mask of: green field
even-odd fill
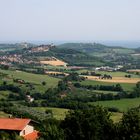
[[[140,98],[135,98],[133,99],[124,99],[118,100],[104,101],[91,102],[88,104],[96,105],[100,105],[106,107],[115,107],[119,109],[119,110],[123,112],[128,110],[129,109],[134,107],[138,107],[140,104]]]
[[[14,82],[11,80],[16,79],[21,79],[25,81],[25,82],[29,82],[34,84],[38,84],[40,85],[44,80],[47,84],[46,85],[46,87],[55,87],[57,84],[59,80],[58,78],[54,78],[46,75],[38,74],[34,74],[21,71],[17,71],[13,70],[15,71],[9,70],[1,70],[0,68],[0,72],[6,74],[8,74],[8,78],[2,79],[4,80]]]
[[[124,72],[111,72],[101,71],[97,71],[95,72],[103,75],[105,74],[110,75],[113,77],[125,77],[125,75],[129,75],[129,74],[133,77],[131,78],[140,78],[140,76],[138,75],[132,74]]]
[[[118,83],[103,82],[99,81],[88,80],[84,80],[86,81],[82,81],[81,84],[84,85],[114,85]],[[135,84],[131,83],[120,83],[120,84],[125,91],[132,91],[135,86]]]
[[[105,75],[103,74],[111,75],[113,77],[125,77],[125,75],[129,75],[130,74],[132,78],[140,78],[140,75],[132,74],[133,73],[122,72],[118,71],[114,72],[100,71],[95,71],[95,73]],[[83,69],[83,70],[79,70],[77,71],[80,75],[83,71],[84,72],[90,71],[89,72],[93,70]]]
[[[69,110],[69,109],[58,108],[48,107],[33,107],[33,109],[34,109],[45,112],[47,110],[52,110],[53,116],[55,119],[59,120],[63,120],[65,118],[66,114]]]
[[[0,99],[6,99],[10,92],[11,93],[10,91],[9,91],[0,91]]]

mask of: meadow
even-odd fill
[[[37,74],[29,73],[21,71],[17,71],[13,70],[14,71],[10,70],[1,70],[0,68],[0,73],[2,73],[7,74],[7,78],[3,79],[8,81],[11,81],[13,79],[21,79],[25,81],[26,82],[28,82],[36,84],[40,84],[44,81],[47,83],[46,86],[51,87],[55,87],[57,84],[59,80],[58,78],[51,77],[47,75]]]
[[[118,100],[104,101],[91,102],[88,104],[96,105],[100,105],[104,107],[113,107],[117,108],[122,112],[124,112],[131,108],[138,107],[140,104],[140,98],[135,98],[133,99],[124,99]]]
[[[114,85],[118,83],[105,82],[90,80],[84,80],[86,81],[82,81],[81,84],[84,85]],[[125,91],[132,91],[136,85],[137,84],[131,83],[120,83],[120,84]]]
[[[53,88],[57,86],[58,82],[60,79],[48,76],[48,75],[37,74],[29,73],[21,71],[5,70],[1,70],[0,68],[0,73],[3,73],[8,75],[4,77],[3,77],[1,81],[2,83],[2,81],[6,81],[9,84],[13,84],[13,79],[21,79],[25,81],[27,84],[27,82],[32,84],[34,88],[32,91],[40,92],[44,92],[49,88]],[[26,87],[26,85],[24,84],[14,83],[14,85],[20,86],[24,91],[30,90]],[[47,84],[43,86],[42,83],[44,80],[46,83]]]
[[[63,120],[68,112],[70,110],[68,109],[59,108],[47,107],[33,107],[33,109],[34,109],[45,112],[47,110],[52,110],[53,116],[55,119],[59,120]]]

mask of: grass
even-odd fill
[[[6,118],[10,115],[5,113],[6,112],[0,111],[0,118],[5,118],[6,116]]]
[[[111,75],[113,77],[125,77],[125,75],[131,75],[133,79],[134,78],[140,78],[140,75],[138,75],[131,73],[124,72],[118,71],[114,72],[100,71],[94,71],[98,74],[100,74],[105,75],[103,74]],[[82,70],[77,70],[78,73],[80,74],[80,73],[89,71],[89,72],[93,70],[84,69]]]
[[[120,121],[122,117],[123,113],[116,112],[112,112],[111,115],[111,117],[110,118],[116,123]]]
[[[34,74],[21,71],[17,71],[7,70],[0,70],[0,72],[7,74],[11,77],[9,78],[18,78],[26,81],[27,82],[36,83],[34,84],[39,84],[43,81],[49,82],[48,83],[48,84],[53,86],[54,85],[59,81],[59,79],[50,77],[46,75],[38,74]]]
[[[105,101],[91,102],[88,104],[96,105],[100,105],[106,107],[115,107],[119,109],[120,111],[124,112],[131,108],[138,107],[140,104],[140,98],[135,98],[133,99],[125,99],[117,100]]]
[[[69,110],[69,109],[58,108],[48,107],[35,107],[33,108],[44,112],[47,110],[52,110],[53,116],[55,119],[59,120],[63,120],[65,118],[66,114]]]
[[[98,90],[94,90],[94,92],[98,93],[102,93],[106,94],[111,93],[115,95],[119,93],[115,91],[110,91]]]
[[[103,82],[99,81],[88,80],[84,80],[86,81],[82,81],[81,84],[84,85],[114,85],[118,83]],[[131,83],[120,83],[120,84],[125,91],[132,91],[135,86],[135,84]]]
[[[53,114],[53,117],[58,120],[64,120],[65,116],[66,118],[66,113],[70,110],[66,109],[59,108],[45,107],[35,107],[32,109],[36,109],[44,112],[48,109],[48,110],[52,110]],[[119,112],[113,113],[115,112],[111,113],[111,119],[115,122],[119,122],[122,117],[122,113],[117,113]]]
[[[97,71],[95,72],[103,75],[105,74],[110,75],[113,77],[125,77],[125,75],[129,75],[129,74],[133,77],[131,78],[140,78],[140,76],[138,75],[132,74],[124,72],[117,72],[119,71],[115,72],[111,72],[101,71]]]
[[[10,92],[11,91],[0,91],[0,99],[6,99]]]

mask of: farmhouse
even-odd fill
[[[30,123],[31,121],[30,119],[26,119],[12,118],[0,118],[0,131],[10,132],[14,132],[18,134],[20,136],[24,138],[24,140],[36,140],[38,137],[38,133]]]

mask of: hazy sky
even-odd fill
[[[140,0],[0,0],[0,41],[13,41],[44,40],[89,40],[140,40]]]

